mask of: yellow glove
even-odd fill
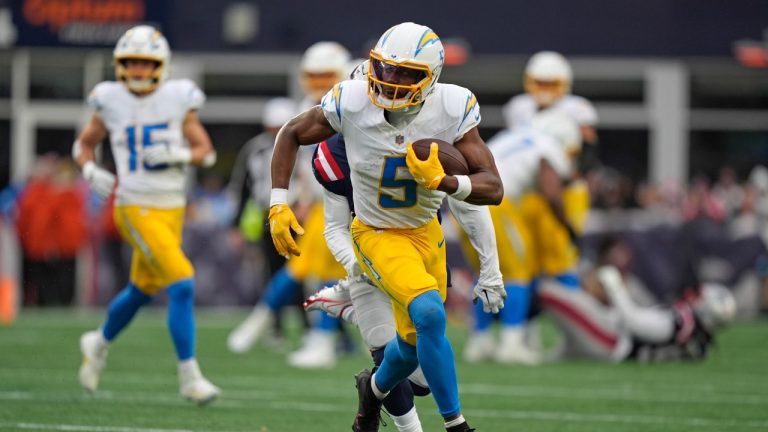
[[[304,231],[298,222],[293,212],[287,204],[277,204],[271,207],[268,215],[270,231],[274,245],[279,254],[287,258],[291,255],[299,256],[301,252],[291,234],[291,229],[299,235],[303,235]]]
[[[413,150],[411,142],[407,146],[406,164],[415,181],[430,190],[436,190],[442,180],[446,175],[438,157],[438,144],[433,142],[430,147],[429,158],[425,162],[419,159]]]

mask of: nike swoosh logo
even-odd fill
[[[438,248],[441,248],[443,245],[445,241],[445,238],[439,242],[438,243]]]

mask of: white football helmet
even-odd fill
[[[303,54],[300,66],[300,83],[306,95],[314,101],[318,101],[337,83],[346,79],[348,75],[348,67],[351,57],[347,49],[335,42],[324,41],[313,44]]]
[[[705,283],[701,285],[700,296],[694,301],[692,306],[697,317],[701,323],[709,332],[713,332],[723,327],[728,324],[734,319],[736,312],[736,301],[731,291],[722,285],[714,283]]]
[[[534,116],[531,122],[532,128],[542,133],[549,135],[557,141],[569,156],[574,157],[578,155],[581,150],[582,144],[582,137],[580,129],[577,123],[571,118],[563,113],[550,109],[537,112]]]
[[[118,41],[113,52],[113,56],[116,78],[120,82],[124,84],[130,91],[142,93],[150,92],[157,88],[168,76],[168,65],[171,54],[167,39],[158,31],[149,25],[139,25],[128,30]],[[156,62],[157,65],[152,73],[147,78],[137,79],[129,77],[124,63],[128,60],[146,60]]]
[[[572,81],[572,72],[568,61],[561,54],[551,51],[543,51],[533,55],[528,62],[525,69],[524,80],[524,88],[535,100],[539,106],[546,107],[551,105],[563,96],[570,92]]]
[[[349,75],[348,73],[348,79],[353,80],[368,80],[369,60],[367,59],[353,59],[348,66]]]
[[[420,105],[432,91],[442,70],[444,62],[444,49],[438,35],[428,27],[410,22],[405,22],[392,27],[383,34],[370,54],[370,65],[368,73],[369,89],[369,96],[373,104],[388,110],[395,110]]]

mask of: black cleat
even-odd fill
[[[446,429],[447,432],[473,432],[476,430],[471,428],[470,428],[467,422],[465,421],[464,423],[454,426],[451,427]]]
[[[352,428],[353,432],[377,432],[379,429],[382,401],[377,398],[373,392],[371,380],[372,373],[369,369],[365,369],[355,376],[358,393],[359,403],[358,411],[353,423]]]

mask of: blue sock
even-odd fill
[[[112,341],[131,321],[140,307],[149,303],[152,299],[152,297],[138,290],[134,284],[130,283],[113,299],[108,308],[106,320],[102,327],[102,333],[104,338],[108,341]]]
[[[517,283],[507,283],[505,287],[507,293],[507,297],[504,308],[500,312],[500,316],[503,326],[516,327],[523,325],[526,321],[530,305],[531,289],[529,285],[525,285]]]
[[[286,267],[282,267],[279,271],[274,274],[267,286],[262,300],[273,312],[277,312],[281,308],[291,302],[301,288],[301,282],[294,279],[288,272]]]
[[[194,317],[194,284],[193,279],[185,279],[176,282],[168,286],[166,290],[168,297],[168,310],[167,323],[179,362],[195,357],[195,335],[196,331]]]
[[[567,289],[572,290],[576,290],[580,289],[580,283],[578,275],[575,273],[564,273],[556,276],[555,275],[555,279],[563,286]]]
[[[331,316],[324,312],[321,312],[320,318],[314,327],[314,329],[325,332],[332,332],[338,329],[339,327],[340,320]]]
[[[377,388],[383,392],[389,391],[402,382],[417,368],[419,364],[416,347],[407,343],[398,336],[397,336],[386,345],[383,358],[376,373],[376,382]]]
[[[417,344],[416,348],[418,359],[440,412],[444,418],[454,417],[460,413],[459,397],[453,350],[445,334],[446,326],[446,318],[445,311],[440,294],[436,291],[429,291],[414,298],[408,307],[409,314],[417,332]]]
[[[414,406],[414,394],[407,379],[402,381],[394,387],[383,401],[383,404],[389,414],[393,416],[401,416],[409,412]],[[380,365],[384,357],[385,348],[379,348],[371,352],[375,365]]]
[[[488,331],[491,326],[494,317],[493,314],[484,312],[482,302],[479,298],[473,306],[474,323],[473,328],[475,332],[481,332]]]

